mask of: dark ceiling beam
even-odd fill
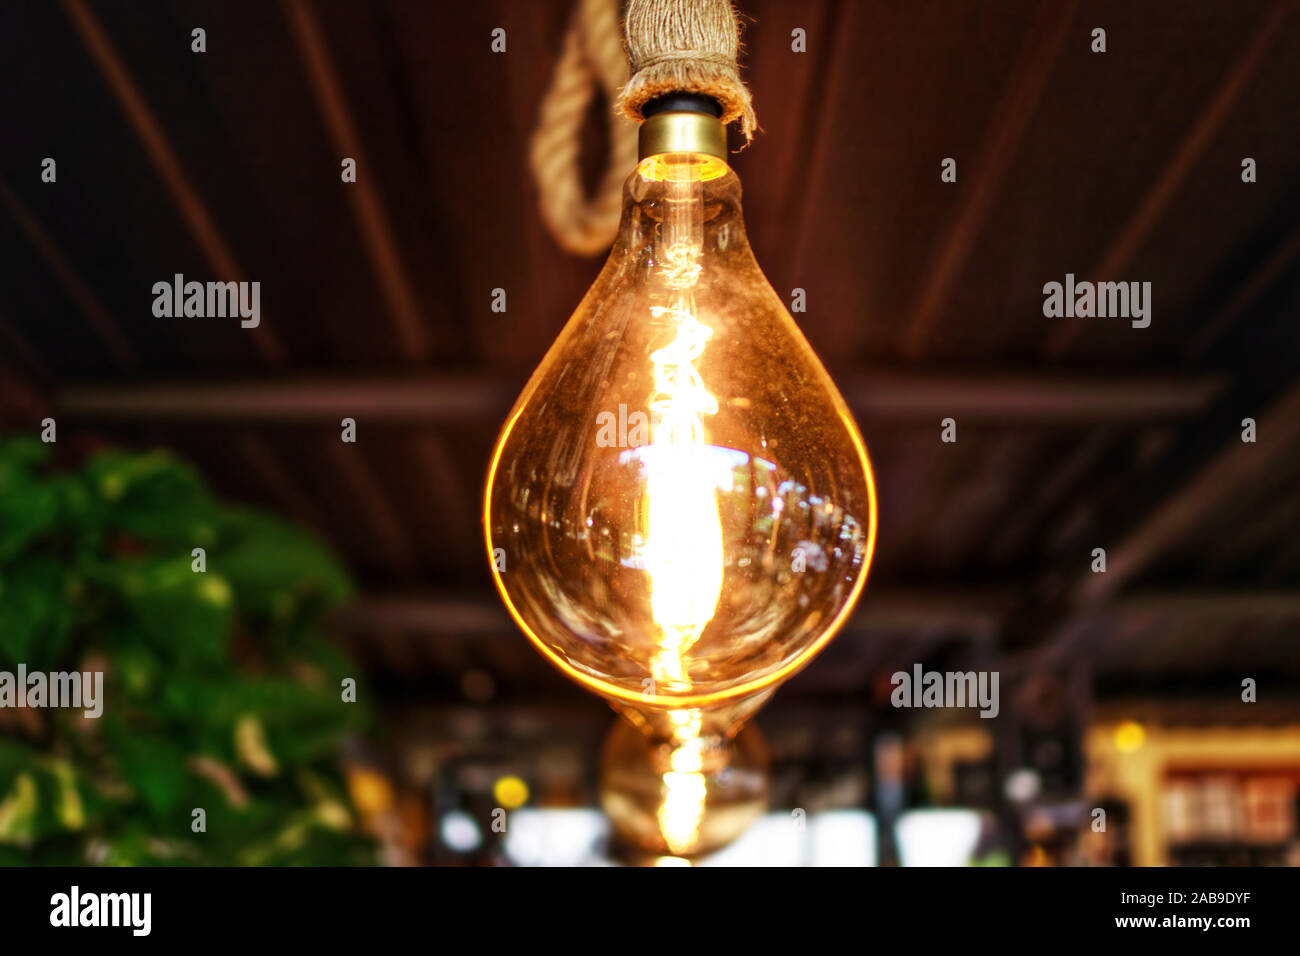
[[[358,601],[334,614],[330,622],[341,630],[349,632],[411,631],[440,634],[452,634],[464,637],[487,636],[514,632],[514,626],[504,606],[497,600],[433,594],[373,594],[362,596]]]
[[[1075,588],[1074,596],[1077,603],[1090,606],[1108,598],[1143,571],[1151,562],[1184,537],[1229,494],[1244,494],[1284,455],[1300,445],[1300,384],[1295,384],[1257,420],[1258,441],[1246,444],[1236,437],[1181,488],[1164,500],[1139,524],[1116,544],[1107,549],[1107,569],[1105,573],[1086,573]]]
[[[1066,665],[1082,657],[1093,658],[1111,644],[1115,635],[1146,620],[1193,626],[1197,621],[1280,622],[1300,617],[1300,591],[1230,591],[1187,593],[1174,591],[1139,593],[1112,604],[1078,612],[1041,645],[1001,659],[1004,669],[1034,671]],[[916,657],[915,639],[931,645],[941,636],[958,636],[992,648],[1007,626],[1014,595],[1008,588],[977,592],[956,589],[882,590],[873,593],[869,587],[844,630],[844,636],[869,635],[879,640],[890,633],[907,644],[892,643],[881,653],[892,660],[901,652]],[[496,598],[432,593],[364,594],[356,603],[333,614],[332,627],[354,638],[413,633],[434,639],[511,639],[520,633],[504,607]]]
[[[869,583],[858,605],[846,626],[848,632],[888,630],[941,633],[961,633],[980,640],[993,640],[999,634],[1016,599],[1014,590],[1009,588],[961,589],[873,589]]]
[[[282,6],[322,117],[339,156],[354,158],[359,169],[355,183],[339,185],[347,195],[392,319],[404,357],[411,361],[428,360],[431,352],[430,341],[418,303],[394,233],[376,188],[377,170],[370,164],[322,30],[310,4],[300,0],[283,0]]]
[[[100,21],[83,0],[63,0],[63,7],[162,180],[201,252],[222,281],[246,281],[247,277],[180,161],[161,124],[147,103]],[[257,347],[267,361],[279,363],[285,359],[285,349],[275,334],[264,322],[250,330]]]
[[[1217,316],[1189,339],[1183,353],[1187,358],[1195,360],[1204,357],[1211,347],[1238,318],[1246,312],[1300,254],[1300,224],[1262,263],[1254,269]]]
[[[262,484],[269,489],[275,501],[300,524],[313,529],[337,548],[337,541],[319,508],[314,505],[311,499],[297,484],[286,469],[282,458],[258,432],[250,430],[242,435],[238,445],[243,457]]]
[[[1087,609],[1079,609],[1056,628],[1046,641],[1027,650],[1019,656],[1017,665],[1032,671],[1058,666],[1083,657],[1096,660],[1132,627],[1159,627],[1161,631],[1182,627],[1191,628],[1226,622],[1246,624],[1277,623],[1300,618],[1300,591],[1290,590],[1216,591],[1181,592],[1142,591]]]
[[[508,411],[519,388],[514,381],[479,375],[438,375],[407,379],[281,380],[243,382],[70,385],[57,392],[56,406],[67,418],[105,424],[142,422],[196,422],[253,424],[326,423],[337,425],[341,417],[400,423],[500,421]],[[846,401],[859,417],[892,421],[912,420],[935,424],[947,416],[966,422],[1085,425],[1139,423],[1187,418],[1203,412],[1223,387],[1216,377],[1045,378],[1022,375],[961,376],[862,372],[842,376],[841,385]]]
[[[857,56],[862,54],[855,34],[848,22],[863,14],[863,8],[830,3],[817,5],[821,20],[816,29],[809,24],[809,35],[830,35],[831,50],[810,77],[805,90],[800,135],[790,137],[776,148],[776,159],[789,158],[780,179],[785,185],[780,214],[763,223],[771,247],[780,248],[789,229],[789,275],[802,275],[814,237],[823,224],[815,198],[822,189],[827,170],[827,158],[834,153],[838,122],[843,116],[833,100],[834,92],[842,88]]]
[[[0,363],[0,426],[22,429],[33,435],[39,433],[38,423],[50,412],[47,396],[39,393],[28,384],[26,380],[13,370]]]
[[[1264,591],[1202,591],[1190,594],[1153,592],[1136,592],[1117,603],[1116,608],[1123,614],[1145,614],[1177,617],[1190,620],[1203,620],[1211,618],[1230,618],[1236,620],[1283,620],[1293,618],[1300,619],[1300,591],[1286,590],[1268,590]]]
[[[119,366],[126,369],[134,368],[138,363],[138,356],[117,324],[108,311],[80,277],[57,244],[37,219],[19,199],[4,179],[0,177],[0,204],[4,205],[43,260]]]
[[[4,315],[0,313],[0,354],[4,355],[8,363],[15,363],[23,367],[26,372],[36,378],[48,380],[52,377],[49,367],[27,340]]]
[[[1081,484],[1097,465],[1116,438],[1109,429],[1091,428],[1081,433],[1070,451],[1054,462],[1042,473],[1036,489],[1026,492],[1019,504],[989,539],[987,555],[995,564],[1010,561],[1039,531],[1050,514],[1060,507],[1070,493]]]
[[[917,419],[937,423],[942,417],[953,417],[961,421],[1069,423],[1132,422],[1185,418],[1203,412],[1222,388],[1222,380],[1211,377],[1097,377],[1002,374],[963,376],[863,372],[844,376],[839,385],[854,414],[885,419]]]
[[[845,629],[849,633],[884,630],[963,633],[979,639],[990,639],[997,633],[1013,598],[1010,591],[994,589],[976,591],[956,590],[872,590],[869,586]],[[331,623],[346,632],[409,631],[466,637],[516,634],[517,630],[503,604],[494,596],[472,597],[433,593],[363,595],[359,601],[335,614]]]
[[[475,499],[477,488],[472,492],[464,487],[453,458],[441,436],[432,431],[422,431],[411,440],[413,460],[432,481],[432,487],[441,499],[438,515],[447,523],[449,539],[447,543],[454,547],[464,549],[463,553],[475,553],[481,540],[475,508],[464,508],[463,503]]]
[[[978,160],[969,164],[975,175],[961,210],[922,275],[926,277],[903,331],[900,344],[903,355],[914,358],[924,353],[928,336],[940,318],[983,228],[1005,177],[1043,92],[1061,44],[1074,17],[1075,2],[1041,3],[989,125],[989,130]]]
[[[1290,9],[1292,0],[1277,0],[1266,13],[1244,52],[1192,126],[1139,205],[1095,267],[1084,277],[1101,281],[1117,281],[1141,245],[1148,239],[1164,210],[1214,138],[1215,134],[1255,71]],[[1077,336],[1083,319],[1072,317],[1063,320],[1045,346],[1046,356],[1055,359],[1062,357]]]
[[[408,535],[408,525],[401,520],[384,489],[383,484],[368,462],[367,456],[356,443],[345,443],[332,437],[323,443],[336,469],[348,485],[354,500],[359,501],[367,526],[374,531],[373,541],[385,554],[389,565],[404,569],[411,567],[415,562],[413,546]]]
[[[514,386],[488,378],[450,375],[407,380],[306,381],[284,380],[199,384],[186,383],[67,387],[56,395],[56,405],[65,416],[104,423],[148,421],[278,424],[326,423],[337,426],[342,417],[373,421],[417,423],[460,422],[504,417],[514,398]]]

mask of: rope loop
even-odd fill
[[[539,191],[540,216],[561,247],[580,255],[598,255],[608,248],[617,232],[621,210],[622,183],[637,163],[637,133],[634,125],[616,118],[611,124],[607,168],[594,194],[588,198],[580,178],[580,133],[592,99],[599,88],[623,117],[642,122],[642,106],[659,95],[676,92],[695,92],[710,96],[721,105],[723,124],[738,121],[748,143],[757,127],[749,90],[740,79],[737,58],[740,48],[738,23],[730,0],[628,0],[625,53],[619,21],[620,0],[576,0],[550,86],[542,99],[538,124],[530,143],[529,164]]]
[[[606,171],[593,195],[588,198],[580,177],[580,133],[598,86],[612,105],[630,75],[619,28],[619,0],[578,0],[572,13],[550,87],[542,100],[538,125],[530,142],[530,166],[539,190],[540,211],[545,224],[558,243],[569,252],[590,257],[607,251],[617,231],[621,209],[621,184],[637,163],[637,127],[617,116],[610,122],[610,140]]]

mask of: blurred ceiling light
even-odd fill
[[[1004,792],[1008,799],[1018,803],[1025,803],[1035,798],[1041,790],[1041,779],[1037,771],[1031,768],[1020,768],[1009,774],[1004,785]]]
[[[812,815],[804,828],[796,825],[789,811],[772,812],[760,818],[735,842],[714,853],[692,861],[670,855],[655,857],[654,866],[843,866],[872,866],[877,862],[874,815],[862,810],[835,810]],[[504,846],[507,859],[519,866],[556,866],[607,865],[603,850],[609,834],[609,823],[601,812],[589,809],[522,809],[511,815]]]
[[[900,817],[896,826],[896,833],[901,864],[907,867],[930,866],[964,866],[969,864],[979,839],[981,828],[980,814],[974,810],[945,809],[909,811]]]
[[[602,812],[592,809],[524,809],[511,814],[504,844],[505,855],[513,864],[521,866],[577,866],[603,863],[601,852],[609,831],[608,821]]]
[[[753,823],[735,842],[699,860],[699,865],[708,867],[733,866],[798,867],[805,862],[806,825],[800,827],[789,812],[766,814]]]
[[[877,865],[876,852],[876,830],[873,815],[857,810],[837,810],[815,814],[809,821],[808,831],[809,843],[809,865],[816,867],[869,867]]]
[[[1144,727],[1138,722],[1131,720],[1127,720],[1120,723],[1116,728],[1114,734],[1114,744],[1117,750],[1123,753],[1132,753],[1141,748],[1145,742],[1146,734]]]
[[[387,778],[375,770],[358,766],[349,769],[347,777],[347,786],[352,803],[363,815],[372,816],[386,812],[392,807],[394,800],[393,790]]]
[[[824,867],[875,866],[877,856],[874,815],[864,810],[846,809],[816,813],[808,817],[804,827],[797,826],[790,811],[771,812],[759,819],[734,843],[698,861],[700,866],[801,866]]]
[[[482,841],[481,831],[472,816],[460,810],[453,810],[444,815],[440,830],[443,843],[452,850],[461,853],[471,852],[479,847]]]
[[[522,806],[526,803],[530,795],[528,785],[520,778],[513,775],[508,775],[500,778],[495,782],[493,789],[494,796],[499,805],[509,810],[513,810]]]

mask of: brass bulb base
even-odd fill
[[[727,157],[725,127],[719,119],[702,113],[690,111],[661,112],[646,119],[639,128],[639,159],[661,154],[674,153],[692,153],[709,155],[725,161]]]

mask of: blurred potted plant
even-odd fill
[[[87,718],[81,709],[0,709],[0,864],[346,864],[375,862],[374,842],[359,831],[340,768],[340,746],[367,719],[362,704],[345,701],[341,686],[358,671],[322,634],[323,615],[348,597],[351,586],[341,566],[321,544],[281,519],[214,500],[193,468],[165,453],[104,452],[78,470],[59,473],[50,468],[49,446],[23,439],[0,442],[0,670],[103,672],[103,716]]]

